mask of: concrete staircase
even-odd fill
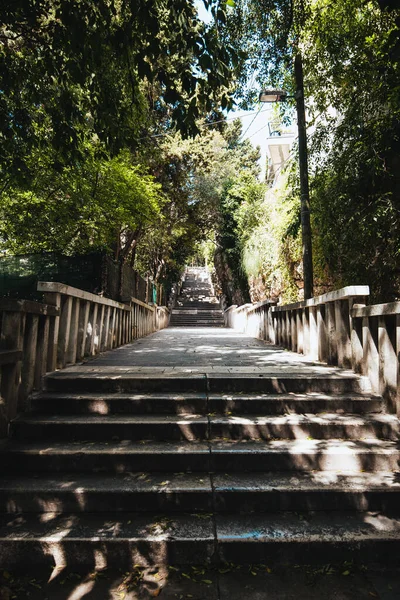
[[[170,321],[170,327],[224,327],[224,322],[221,310],[217,300],[213,294],[208,272],[203,267],[196,267],[192,268],[188,268],[185,277],[176,307],[173,309]]]
[[[0,517],[0,568],[34,567],[46,564],[128,568],[133,565],[221,563],[234,560],[240,563],[289,564],[331,563],[352,560],[362,563],[397,563],[400,541],[399,423],[395,416],[385,414],[381,398],[371,394],[366,380],[345,371],[293,374],[282,368],[274,373],[258,375],[238,373],[136,373],[104,369],[99,373],[75,369],[48,374],[44,391],[33,399],[32,411],[12,422],[11,439],[1,446]]]

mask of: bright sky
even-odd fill
[[[269,115],[273,105],[262,104],[261,107],[256,108],[257,112],[261,108],[260,112],[256,114],[252,111],[235,110],[228,113],[226,118],[230,119],[234,117],[241,118],[242,122],[244,138],[250,139],[251,143],[255,146],[260,146],[261,152],[261,160],[260,165],[262,170],[261,179],[263,180],[265,176],[265,169],[267,149],[268,121],[271,119]],[[208,22],[211,20],[211,16],[206,10],[202,0],[195,0],[195,5],[198,11],[199,16],[203,21]]]

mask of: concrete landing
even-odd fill
[[[224,373],[267,373],[279,371],[298,373],[333,373],[344,372],[339,369],[325,366],[320,363],[312,361],[296,353],[290,352],[231,329],[219,328],[167,328],[115,350],[107,352],[95,359],[86,361],[83,366],[75,365],[69,369],[65,369],[63,373],[70,371],[107,371],[111,369],[144,372],[160,372],[182,371],[193,373],[209,373],[213,372]]]

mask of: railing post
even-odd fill
[[[67,343],[66,364],[74,364],[76,361],[77,352],[78,336],[79,319],[80,307],[80,301],[77,297],[72,299],[71,312],[70,325],[68,339]]]
[[[1,385],[1,394],[5,400],[6,404],[0,411],[0,432],[2,436],[7,435],[8,423],[17,415],[18,394],[21,372],[21,360],[3,366],[2,370]],[[23,346],[25,317],[24,313],[7,311],[2,313],[2,318],[0,340],[0,350],[14,350],[23,351]]]
[[[335,312],[335,302],[328,302],[326,305],[326,318],[327,324],[328,346],[328,355],[327,360],[328,364],[335,365],[337,364],[337,337],[336,333]]]
[[[363,337],[363,374],[367,375],[371,383],[372,388],[375,393],[379,393],[379,362],[378,339],[378,328],[376,319],[371,319],[371,323],[369,317],[363,317],[362,321]]]
[[[397,412],[396,402],[397,398],[398,375],[399,365],[396,349],[397,337],[397,331],[396,322],[398,317],[393,315],[381,315],[378,319],[379,378],[379,392],[388,402],[388,408],[390,412]]]
[[[317,307],[317,319],[318,341],[318,359],[322,362],[328,362],[329,348],[328,332],[327,323],[327,304],[322,304]]]
[[[49,327],[49,334],[47,362],[47,371],[49,372],[54,371],[57,367],[58,344],[59,340],[60,316],[55,316],[50,318]],[[49,305],[53,306],[61,312],[61,294],[50,292],[44,294],[44,302]]]
[[[90,301],[82,302],[79,313],[78,331],[77,348],[76,359],[79,361],[83,359],[85,355],[86,351],[86,340],[88,333],[88,327],[90,311]]]
[[[297,309],[296,312],[296,321],[297,343],[297,352],[299,353],[303,353],[304,351],[304,331],[303,326],[302,309]]]
[[[46,316],[39,317],[39,322],[37,338],[37,346],[35,370],[34,381],[34,385],[35,389],[40,389],[43,376],[46,374],[47,368],[48,353],[50,332],[50,324],[54,317]]]
[[[308,308],[309,314],[309,350],[308,354],[312,360],[318,360],[319,356],[319,350],[318,346],[319,338],[318,334],[317,317],[317,309],[315,306],[311,306]]]
[[[309,309],[305,306],[302,312],[303,334],[303,354],[307,356],[310,352],[310,337],[309,314]]]
[[[62,298],[61,303],[61,310],[59,331],[57,355],[57,368],[64,368],[67,362],[67,358],[69,343],[71,322],[73,299],[70,295]]]
[[[18,409],[25,411],[27,408],[26,402],[30,393],[32,392],[35,380],[35,372],[37,345],[38,330],[39,316],[36,314],[21,315],[22,320],[25,320],[23,347],[23,358],[21,368],[21,379],[18,394]]]
[[[335,318],[337,338],[338,365],[341,367],[347,368],[351,367],[352,361],[351,338],[351,323],[350,310],[353,303],[351,299],[344,299],[335,301]]]

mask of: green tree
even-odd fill
[[[220,39],[219,30],[225,21],[224,1],[204,0],[213,11],[214,23],[208,27],[198,19],[192,0],[82,0],[78,2],[71,0],[4,0],[0,7],[0,163],[3,186],[13,174],[19,180],[29,178],[29,154],[33,148],[51,146],[57,150],[56,165],[68,163],[82,151],[82,142],[97,137],[113,155],[124,148],[137,146],[151,111],[163,110],[166,117],[162,124],[169,128],[175,126],[185,133],[196,131],[196,120],[203,111],[210,111],[216,103],[228,106],[231,102],[228,91],[233,53]]]

